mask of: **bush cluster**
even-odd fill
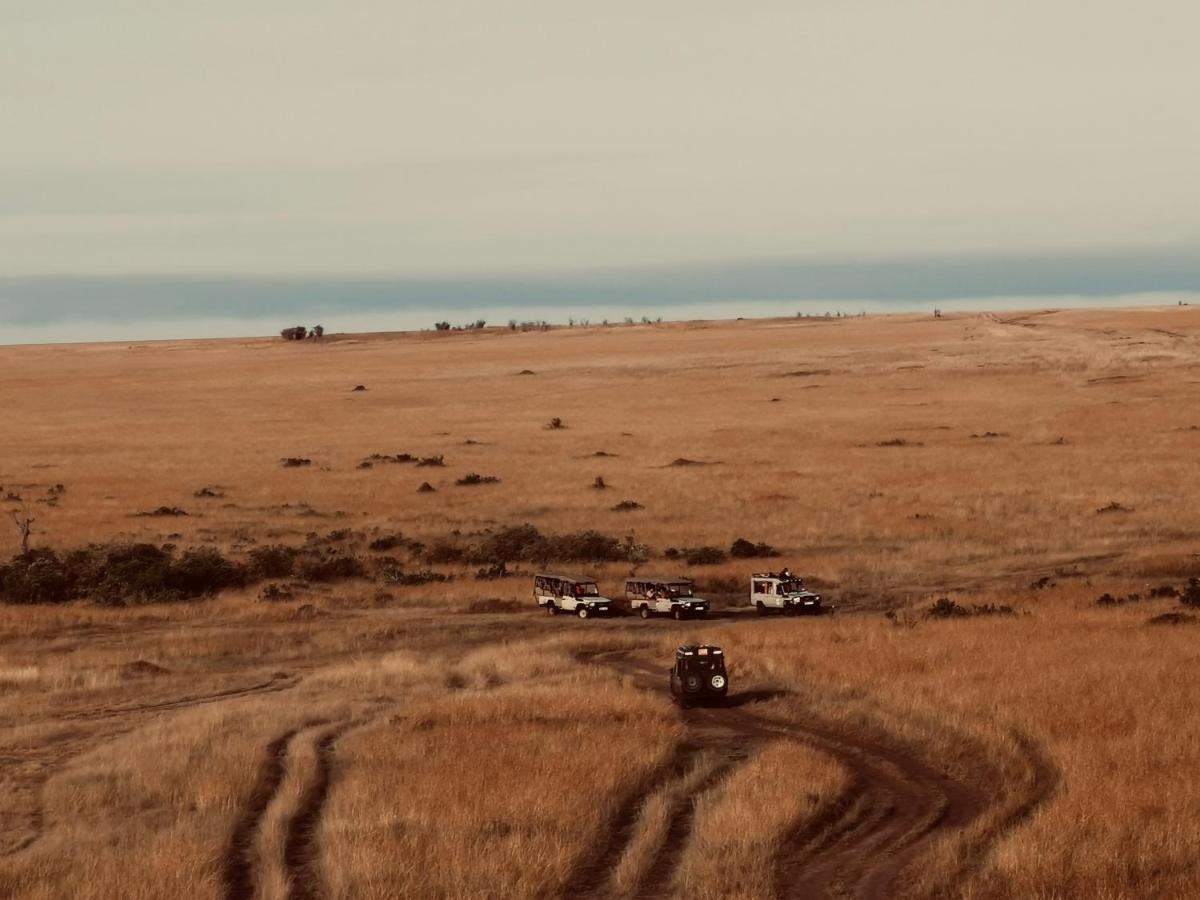
[[[229,560],[212,548],[191,549],[176,557],[172,549],[145,543],[109,546],[96,545],[72,551],[61,557],[51,549],[41,548],[18,555],[0,568],[0,598],[9,603],[58,603],[80,598],[91,598],[106,604],[121,605],[128,602],[170,601],[192,599],[246,583],[247,568]]]
[[[929,607],[926,612],[926,618],[956,618],[972,616],[1000,615],[1005,616],[1015,615],[1015,610],[1011,607],[1006,605],[986,604],[973,604],[969,607],[961,605],[948,598],[940,598]]]
[[[726,559],[726,553],[719,548],[710,546],[678,548],[670,547],[664,551],[664,557],[672,560],[683,559],[688,565],[713,565],[723,563]]]
[[[736,559],[743,559],[777,557],[781,554],[772,546],[763,542],[754,543],[745,539],[739,538],[732,543],[730,550],[730,556]]]
[[[464,542],[444,538],[434,542],[424,553],[424,560],[431,565],[464,562],[475,565],[493,566],[514,562],[615,562],[644,560],[647,554],[646,548],[636,543],[632,537],[619,538],[593,530],[587,530],[557,535],[542,533],[535,525],[525,524],[486,532]]]

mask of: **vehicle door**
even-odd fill
[[[576,585],[566,582],[560,582],[561,602],[561,606],[564,610],[571,611],[575,611],[579,605],[579,601],[575,594]]]
[[[656,596],[654,603],[654,608],[656,612],[663,613],[669,613],[672,608],[672,600],[665,586],[659,585],[654,585]]]

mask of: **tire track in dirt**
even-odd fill
[[[612,868],[633,838],[645,801],[674,780],[684,775],[700,751],[700,747],[691,743],[682,743],[675,748],[669,759],[643,776],[624,796],[598,845],[575,863],[571,876],[561,890],[560,896],[574,898],[604,896]]]
[[[10,798],[20,791],[30,797],[30,808],[27,814],[29,834],[0,848],[0,858],[16,855],[33,847],[44,837],[47,829],[43,795],[48,783],[73,760],[95,750],[106,743],[124,737],[137,729],[138,725],[118,722],[122,717],[133,717],[140,714],[176,711],[191,707],[291,689],[300,683],[298,678],[278,673],[267,681],[240,688],[146,704],[139,704],[122,707],[108,707],[80,712],[29,719],[30,723],[116,720],[102,730],[81,736],[73,735],[44,744],[20,757],[23,764],[35,768],[24,785],[7,785]]]
[[[288,690],[299,684],[299,679],[284,673],[276,673],[266,681],[243,687],[145,704],[132,704],[125,706],[106,707],[51,717],[57,720],[70,721],[87,721],[150,712],[171,711],[253,695]]]
[[[712,791],[737,765],[748,758],[749,752],[731,747],[725,749],[726,759],[720,763],[696,786],[692,795],[680,798],[670,812],[666,832],[649,865],[632,895],[637,900],[646,900],[667,895],[672,881],[692,831],[697,799]]]
[[[980,786],[959,781],[933,767],[900,746],[815,723],[781,723],[753,714],[734,698],[732,707],[692,709],[682,714],[692,740],[704,746],[732,738],[746,742],[790,737],[830,755],[851,772],[851,786],[788,836],[777,863],[778,894],[783,897],[806,898],[835,895],[868,898],[890,897],[900,873],[938,838],[959,832],[989,810],[988,797]],[[655,666],[621,653],[590,655],[633,679],[640,688],[661,691],[661,674]],[[971,856],[979,858],[1010,825],[1000,825],[990,839],[980,839]],[[1026,804],[1031,810],[1045,795],[1044,789],[1035,788]],[[687,842],[685,834],[675,836],[680,844]]]
[[[314,746],[316,767],[287,826],[283,854],[283,861],[288,875],[289,895],[292,900],[314,900],[325,895],[322,890],[317,833],[321,815],[331,787],[335,761],[335,745],[339,738],[352,727],[352,723],[344,722],[321,734]]]
[[[252,900],[255,893],[254,871],[255,867],[254,841],[264,814],[283,781],[286,773],[286,758],[288,745],[298,731],[294,729],[280,734],[268,744],[250,795],[239,815],[230,839],[223,866],[222,876],[225,900]]]

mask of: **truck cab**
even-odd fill
[[[598,615],[609,615],[615,610],[615,603],[600,594],[596,582],[592,579],[571,576],[550,574],[536,574],[534,580],[533,596],[537,604],[545,608],[550,616],[561,612],[572,613],[583,619]]]
[[[821,596],[805,587],[801,578],[784,569],[780,572],[757,573],[751,576],[750,603],[761,615],[771,611],[776,611],[786,614],[820,614],[823,610]]]
[[[693,582],[683,577],[673,578],[636,577],[626,580],[625,592],[631,611],[638,613],[644,620],[654,615],[669,615],[678,620],[694,616],[704,616],[709,610],[711,605],[708,600],[695,596]]]

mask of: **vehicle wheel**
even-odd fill
[[[684,612],[679,609],[674,609],[672,615],[675,620],[680,621],[684,618]]]
[[[586,606],[580,606],[577,610],[577,614],[580,619],[587,619],[590,613]]]
[[[650,612],[647,606],[642,606],[640,609],[640,615],[642,619],[650,619]]]
[[[766,614],[766,608],[763,602],[760,600],[756,602],[756,608],[759,615],[762,616]]]
[[[556,606],[552,603],[547,603],[547,611],[548,615],[553,616],[557,614],[557,610]]]

